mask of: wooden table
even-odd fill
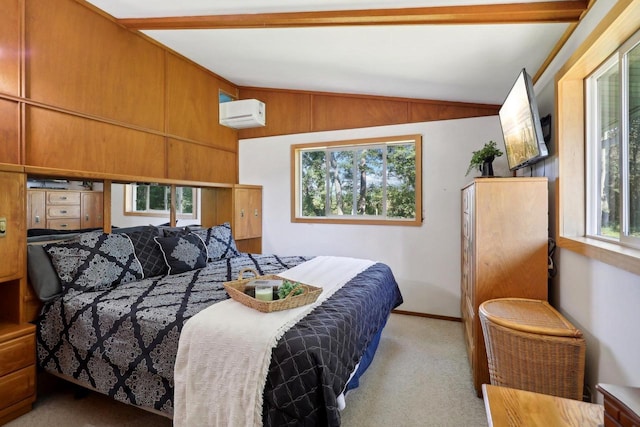
[[[489,427],[550,427],[560,426],[593,427],[602,426],[604,422],[604,407],[601,405],[521,390],[484,384],[482,388]]]

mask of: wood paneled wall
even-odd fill
[[[0,162],[103,174],[117,174],[149,178],[211,181],[223,183],[237,183],[237,131],[218,125],[218,91],[237,94],[237,87],[138,33],[126,29],[107,16],[81,0],[3,0],[0,26]]]
[[[18,125],[20,121],[20,111],[18,102],[4,99],[0,99],[0,163],[20,164],[20,148],[19,129]]]
[[[211,79],[211,74],[196,66],[172,54],[167,54],[167,133],[171,135],[179,135],[194,141],[202,142],[209,146],[235,152],[237,148],[237,131],[227,127],[219,125],[219,90],[233,94],[237,93],[237,88],[223,81]]]
[[[216,149],[197,144],[187,143],[175,140],[169,140],[167,156],[168,164],[168,175],[175,179],[201,181],[205,182],[226,183],[230,182],[227,178],[236,174],[237,163],[236,153]]]
[[[20,111],[19,103],[13,99],[20,95],[21,83],[20,79],[21,61],[21,0],[2,0],[2,13],[0,17],[0,94],[4,93],[12,98],[8,99],[0,99],[0,163],[7,163],[16,164],[20,162],[20,151],[19,128]]]
[[[25,74],[27,98],[44,104],[157,131],[163,131],[164,113],[164,50],[101,16],[81,4],[68,0],[24,0],[26,7],[26,38],[25,49],[27,53]]]
[[[15,96],[20,94],[21,41],[21,0],[2,0],[2,15],[0,19],[0,93],[4,93]]]
[[[266,127],[239,130],[240,139],[278,135],[398,124],[494,115],[498,115],[499,105],[411,99],[299,91],[240,87],[240,99],[256,98],[266,103]]]
[[[3,0],[0,30],[0,162],[94,173],[227,183],[237,183],[237,137],[246,138],[480,116],[497,114],[498,106],[492,105],[256,88],[239,88],[140,34],[122,27],[114,20],[81,0]],[[218,95],[220,90],[242,98],[258,98],[267,104],[267,127],[237,131],[218,124]]]
[[[135,130],[125,126],[118,126],[52,110],[27,105],[25,117],[26,165],[51,168],[150,177],[164,177],[166,160],[164,138],[160,135]]]

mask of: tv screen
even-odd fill
[[[499,116],[503,134],[509,169],[513,171],[531,165],[548,156],[548,150],[544,138],[531,78],[523,68],[499,110]]]

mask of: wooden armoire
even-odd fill
[[[482,392],[482,384],[490,383],[485,344],[477,309],[483,301],[496,298],[517,297],[547,300],[548,240],[548,178],[478,178],[462,189],[461,280],[461,312],[465,341],[472,372],[474,387],[479,397]]]

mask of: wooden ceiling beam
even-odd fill
[[[568,1],[553,1],[526,3],[432,7],[416,8],[327,11],[221,15],[122,19],[116,21],[130,29],[139,30],[162,29],[230,29],[340,26],[389,25],[496,24],[531,23],[577,23],[587,8],[588,0],[572,0]]]

